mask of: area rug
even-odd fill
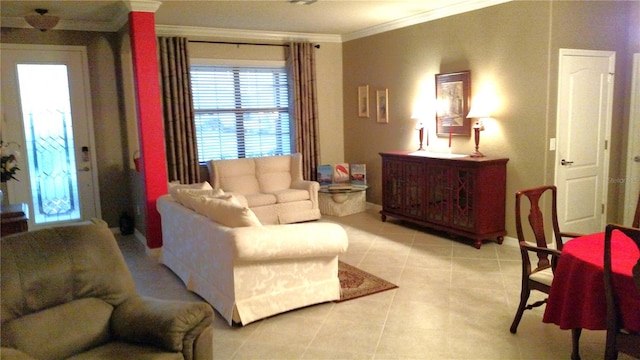
[[[335,302],[340,302],[349,300],[373,294],[392,289],[397,288],[398,286],[376,276],[343,262],[339,261],[338,276],[340,280],[341,290],[341,298]]]

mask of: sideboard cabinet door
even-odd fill
[[[423,162],[400,159],[387,158],[383,160],[382,172],[383,170],[383,207],[385,212],[419,219],[423,219],[425,215],[425,208],[424,203],[425,199],[424,176],[424,170],[425,166]]]

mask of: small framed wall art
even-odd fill
[[[369,85],[359,85],[358,88],[358,117],[369,118]]]
[[[389,123],[388,107],[389,103],[388,92],[388,88],[383,90],[376,90],[376,103],[377,123]]]
[[[436,119],[438,136],[471,136],[471,122],[466,117],[469,111],[470,96],[470,71],[462,71],[453,73],[439,74],[435,74],[437,109]]]

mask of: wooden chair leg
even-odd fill
[[[526,305],[531,291],[528,289],[522,289],[520,301],[517,311],[509,331],[513,334],[517,333],[517,328],[525,310]]]
[[[616,360],[618,356],[618,352],[616,348],[616,333],[613,331],[607,331],[606,340],[605,352],[605,356],[604,359],[607,360]]]
[[[581,333],[582,329],[580,328],[575,328],[573,329],[572,330],[572,349],[571,360],[579,360],[581,359],[579,353],[579,340]]]

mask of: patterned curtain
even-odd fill
[[[169,181],[179,180],[183,185],[199,182],[199,166],[195,133],[194,114],[190,81],[190,68],[187,47],[188,42],[187,38],[171,37],[158,37],[158,44],[160,56],[160,64],[165,135],[165,144],[166,148],[168,177]]]
[[[309,180],[316,180],[316,171],[319,160],[319,130],[318,119],[314,45],[310,43],[289,43],[287,58],[287,64],[292,91],[293,105],[292,111],[295,131],[295,141],[296,151],[302,153],[303,178]]]

